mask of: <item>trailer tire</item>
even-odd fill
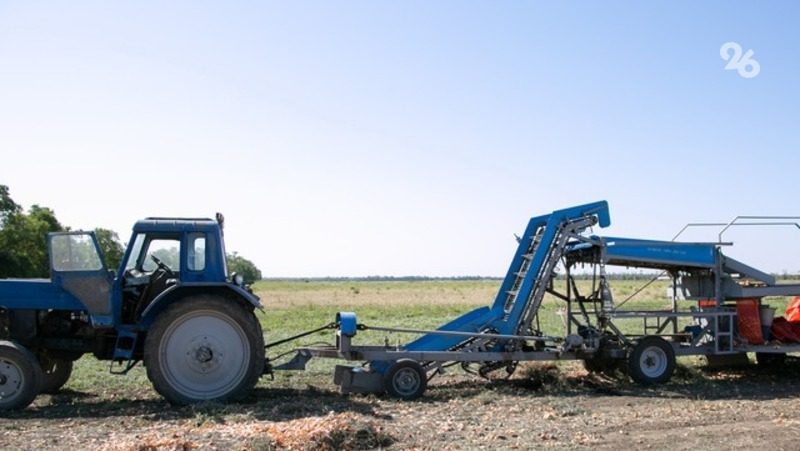
[[[30,405],[38,394],[42,385],[43,376],[41,368],[35,356],[21,345],[8,341],[0,341],[0,411],[20,410]]]
[[[671,345],[661,337],[653,336],[647,336],[640,340],[634,346],[628,358],[628,368],[630,377],[636,382],[642,385],[653,385],[662,383],[668,381],[671,377],[674,371],[676,362],[674,351]]]
[[[427,386],[427,375],[425,371],[419,363],[410,359],[402,359],[391,365],[384,375],[383,381],[385,389],[390,396],[404,400],[412,400],[421,397],[425,391]]]
[[[57,393],[70,378],[73,368],[73,361],[71,360],[50,357],[39,353],[38,358],[43,374],[43,381],[41,391],[42,393],[51,394]]]
[[[205,401],[226,401],[239,398],[250,392],[263,372],[265,363],[265,351],[262,329],[253,312],[234,300],[210,295],[199,295],[186,298],[172,304],[157,316],[145,339],[144,358],[148,377],[157,392],[173,404],[182,405]]]

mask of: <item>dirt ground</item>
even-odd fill
[[[436,377],[421,401],[403,402],[372,395],[340,395],[332,385],[310,386],[304,389],[279,388],[262,381],[250,398],[239,403],[224,405],[212,404],[179,408],[170,406],[148,389],[129,391],[103,391],[101,395],[68,390],[54,396],[40,396],[32,408],[1,418],[0,449],[81,449],[164,450],[209,449],[455,449],[714,449],[732,448],[793,449],[800,448],[800,399],[796,382],[800,379],[800,359],[790,359],[780,370],[768,370],[754,366],[708,372],[692,365],[679,367],[671,382],[655,388],[640,388],[622,377],[614,378],[588,374],[577,364],[538,364],[521,367],[510,380],[488,381],[464,375]]]

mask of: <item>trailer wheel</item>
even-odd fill
[[[43,374],[43,381],[41,391],[42,393],[51,394],[57,393],[70,378],[73,367],[73,361],[59,358],[50,357],[39,353],[38,358]]]
[[[28,406],[35,398],[39,392],[43,378],[41,368],[35,356],[22,346],[8,341],[0,341],[0,411],[15,410],[21,410]]]
[[[384,376],[384,387],[389,395],[404,400],[411,400],[421,397],[427,386],[427,375],[425,371],[419,363],[410,359],[403,359],[394,363],[387,371]]]
[[[225,401],[238,398],[250,391],[262,373],[265,365],[265,353],[262,329],[255,315],[236,301],[214,296],[202,295],[184,299],[171,305],[158,315],[147,335],[144,347],[144,360],[147,370],[147,374],[155,389],[171,403],[181,405],[204,401]]]
[[[759,366],[767,368],[775,368],[785,365],[786,355],[785,353],[765,353],[757,352],[755,356],[756,356],[756,361]]]
[[[628,364],[629,374],[634,381],[643,385],[652,385],[665,382],[671,378],[675,368],[675,358],[674,351],[671,345],[662,338],[655,336],[648,336],[640,340],[633,348],[628,360]]]

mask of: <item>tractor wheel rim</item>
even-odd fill
[[[228,316],[219,312],[209,310],[192,312],[174,321],[166,331],[160,345],[159,356],[164,375],[169,385],[183,395],[195,399],[212,399],[223,396],[236,388],[246,376],[250,362],[250,344],[243,328]]]
[[[653,378],[661,376],[666,371],[667,365],[667,356],[663,349],[653,346],[645,349],[642,353],[639,360],[639,366],[642,372],[645,376]]]
[[[393,385],[397,393],[405,396],[413,394],[419,387],[421,383],[421,381],[417,372],[410,368],[403,368],[396,372],[393,378]]]
[[[0,403],[6,403],[11,401],[21,393],[24,386],[24,376],[22,372],[15,362],[4,359],[0,361]]]

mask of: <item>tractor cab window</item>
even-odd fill
[[[134,323],[151,302],[167,289],[177,283],[180,277],[181,247],[180,234],[164,234],[152,235],[145,233],[139,233],[133,239],[131,251],[125,266],[126,270],[123,285],[123,296],[122,315],[123,321]]]
[[[142,269],[147,272],[155,271],[159,266],[156,261],[156,259],[169,267],[172,271],[177,272],[180,270],[180,243],[178,239],[154,239],[149,242],[147,249],[147,257],[142,262]]]
[[[140,233],[136,235],[133,244],[131,248],[131,252],[125,267],[126,271],[127,270],[135,269],[137,265],[138,259],[141,253],[142,248],[144,241],[145,235]]]
[[[187,265],[189,270],[194,271],[201,271],[205,269],[206,243],[205,234],[199,233],[189,235],[189,243],[187,255]]]
[[[170,277],[173,277],[180,272],[180,242],[179,237],[153,237],[141,232],[133,238],[130,255],[125,263],[126,274],[135,277],[145,276],[154,273],[160,268],[170,273]]]
[[[69,271],[98,271],[103,269],[103,264],[93,239],[89,233],[73,233],[72,234],[56,235],[51,238],[51,260],[52,268],[56,271],[62,272]]]

